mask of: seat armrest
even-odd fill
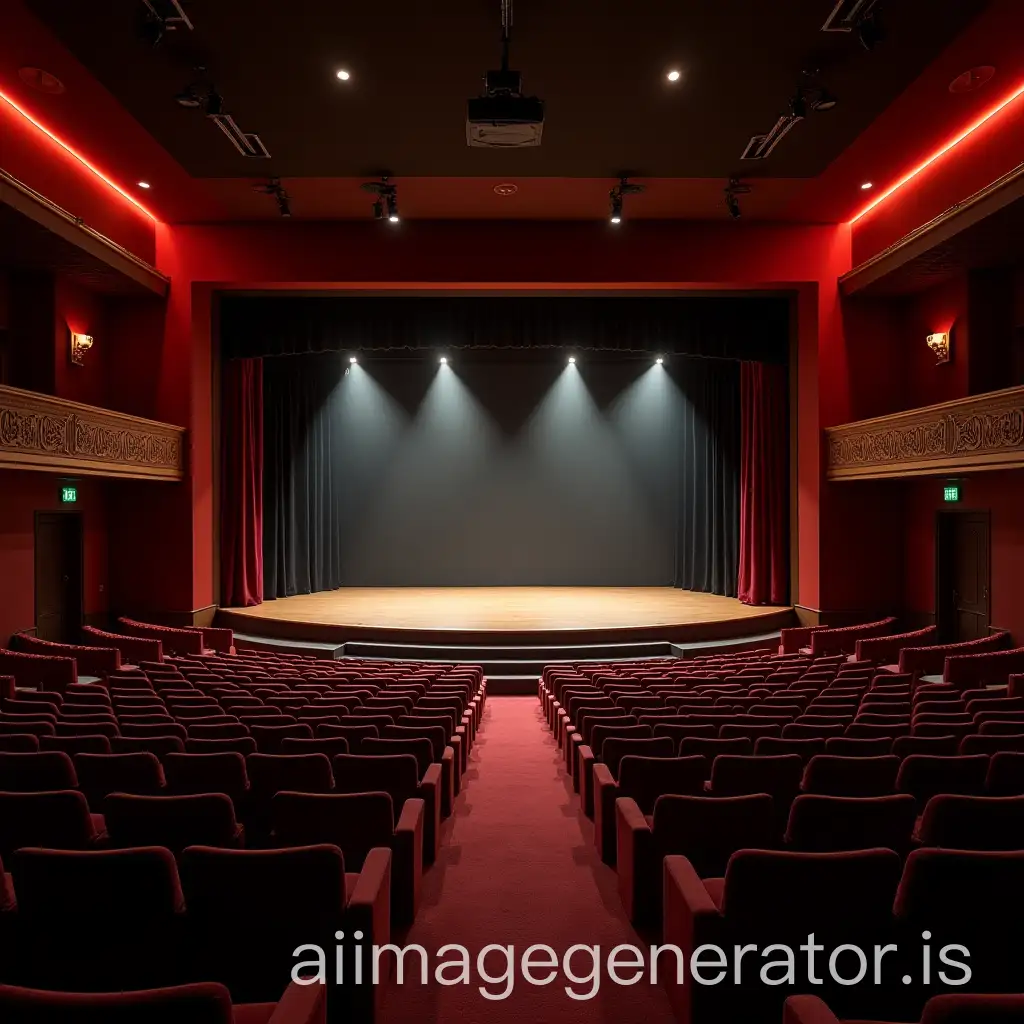
[[[319,984],[301,985],[293,981],[288,985],[266,1024],[321,1024],[325,1021],[326,995],[326,986]]]
[[[785,1001],[783,1013],[783,1024],[840,1024],[839,1020],[822,999],[816,996],[807,995],[791,996]]]
[[[454,799],[460,788],[454,748],[450,746],[446,746],[442,755],[442,805],[441,809],[443,817],[447,818],[453,811]]]
[[[687,957],[699,945],[717,942],[718,927],[723,920],[720,912],[690,861],[685,856],[669,855],[663,859],[663,935],[665,943],[677,943]]]
[[[590,745],[581,742],[577,750],[577,786],[582,806],[587,817],[593,819],[594,814],[593,801],[593,768],[597,761],[595,754]]]
[[[615,840],[616,836],[615,801],[619,794],[619,788],[607,765],[603,763],[597,763],[593,767],[595,842],[600,856],[603,862],[611,866],[615,866]]]
[[[434,862],[439,851],[442,790],[442,765],[438,763],[431,763],[420,782],[419,787],[425,806],[424,837],[424,864],[430,864]]]
[[[384,847],[375,847],[368,852],[346,908],[354,920],[353,929],[357,927],[363,930],[366,944],[385,944],[390,941],[390,903],[392,860],[392,851]]]
[[[624,908],[631,921],[643,920],[644,916],[650,917],[651,907],[647,905],[652,901],[648,891],[655,889],[650,873],[657,867],[651,864],[653,856],[653,833],[637,803],[632,798],[619,797],[614,802],[617,868],[619,888]]]
[[[406,800],[396,825],[393,842],[394,862],[393,895],[393,921],[397,924],[411,924],[418,908],[423,866],[423,844],[425,805],[423,799],[411,798]]]

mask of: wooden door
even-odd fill
[[[35,613],[36,635],[42,639],[77,644],[82,623],[83,601],[82,545],[82,522],[80,513],[66,512],[38,512],[35,521]]]
[[[960,642],[988,636],[990,621],[990,522],[988,512],[941,512],[938,532],[937,619],[944,642]]]

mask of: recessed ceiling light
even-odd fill
[[[144,181],[137,182],[138,187],[144,189],[148,189],[151,187],[149,182]]]
[[[868,181],[861,184],[861,190],[868,190],[873,188],[873,182]]]
[[[18,74],[23,82],[40,92],[50,95],[59,95],[65,92],[65,86],[57,77],[40,68],[27,66],[19,68]]]
[[[673,83],[678,81],[681,77],[681,73],[678,69],[673,69],[668,71],[666,76],[668,81]]]
[[[339,69],[336,73],[336,77],[342,81],[349,81],[351,77],[350,72],[344,69]]]

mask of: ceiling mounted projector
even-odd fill
[[[522,73],[509,69],[508,63],[512,16],[512,0],[502,0],[502,65],[500,70],[488,71],[485,77],[485,93],[467,102],[466,143],[472,147],[507,149],[538,146],[541,142],[544,117],[544,105],[541,99],[522,95]]]

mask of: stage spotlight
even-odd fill
[[[388,219],[390,223],[398,223],[400,219],[399,216],[397,202],[397,196],[392,192],[387,198],[386,202],[388,214]]]
[[[576,358],[574,355],[570,355],[567,360],[568,364],[573,365],[576,363]]]
[[[448,361],[446,356],[441,356],[439,360],[440,364],[443,365],[447,365]]]
[[[732,177],[724,190],[725,203],[730,216],[734,219],[739,219],[742,213],[738,197],[740,195],[745,195],[750,193],[751,187],[737,179]]]
[[[623,214],[623,196],[639,194],[645,190],[645,186],[628,182],[628,176],[622,176],[618,185],[609,192],[610,208],[610,223],[617,225],[621,223]]]
[[[351,356],[349,359],[349,363],[354,365],[358,363],[358,360],[356,356]]]
[[[389,175],[383,175],[380,180],[362,183],[360,188],[374,194],[375,198],[372,207],[374,219],[383,220],[386,213],[389,223],[398,223],[400,219],[398,209],[396,186],[389,182]]]
[[[664,361],[664,359],[662,356],[658,356],[655,361],[657,365],[663,365]]]

